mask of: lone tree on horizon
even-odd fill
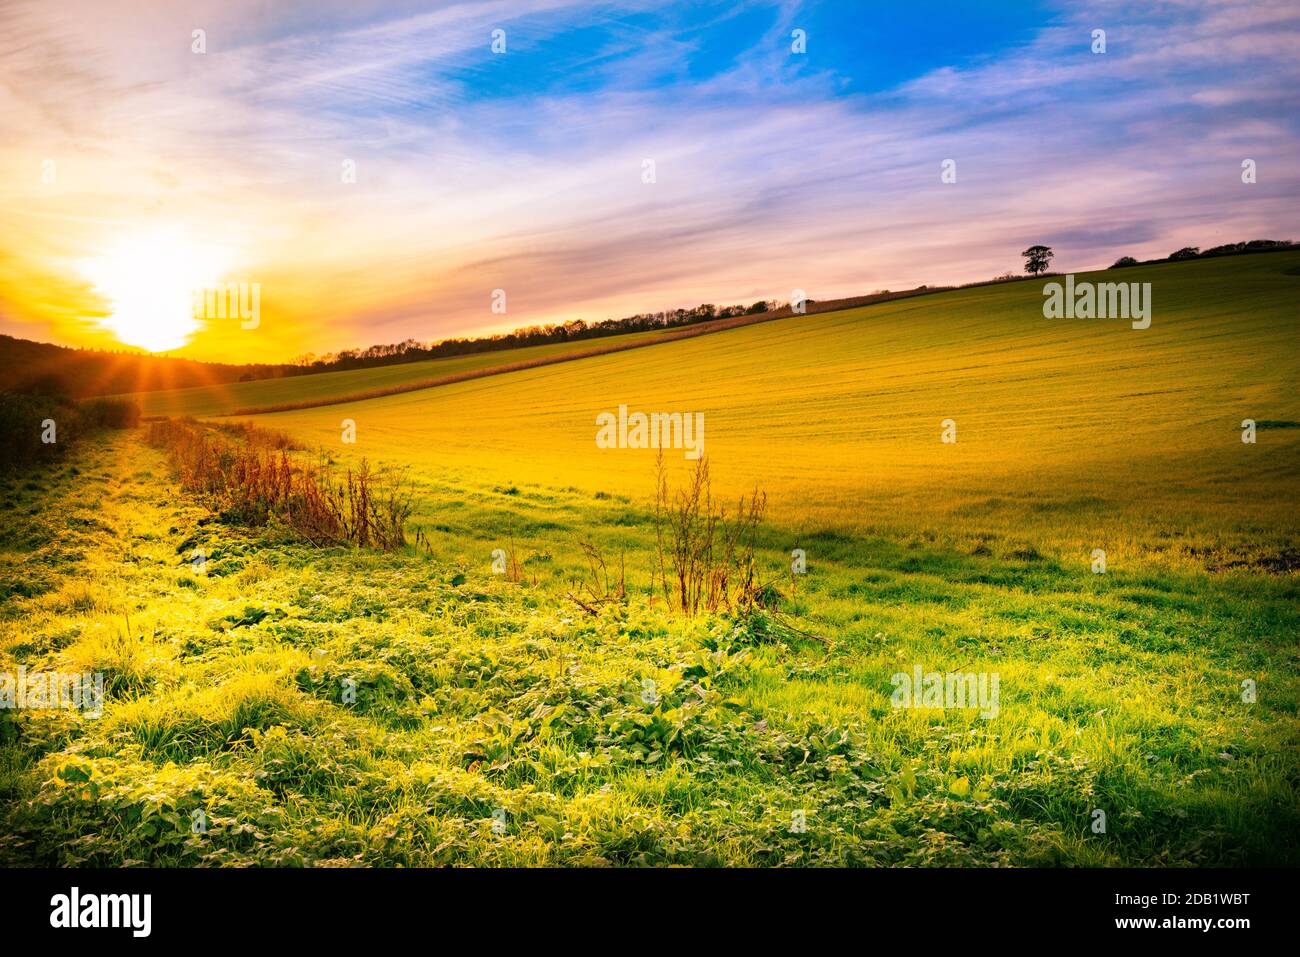
[[[1044,245],[1032,245],[1020,254],[1026,258],[1025,268],[1026,272],[1032,275],[1036,275],[1045,271],[1054,255],[1052,248]]]

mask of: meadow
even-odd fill
[[[1040,282],[982,287],[759,325],[391,396],[254,417],[337,460],[404,470],[412,488],[411,544],[392,551],[308,545],[280,523],[243,528],[179,492],[166,459],[137,429],[112,433],[2,486],[0,660],[9,668],[103,672],[108,694],[103,716],[0,710],[0,860],[13,864],[972,866],[1031,865],[1296,865],[1300,835],[1300,614],[1294,494],[1300,472],[1300,365],[1295,356],[1300,253],[1141,267],[1078,278],[1152,283],[1153,325],[1043,319]],[[705,449],[720,502],[759,487],[768,497],[755,558],[765,603],[747,613],[676,614],[656,586],[655,456],[649,450],[596,448],[596,417],[623,404],[640,411],[705,413]],[[998,711],[893,707],[894,675],[922,670],[998,675]],[[669,483],[678,488],[695,464],[669,451]],[[1242,443],[1242,419],[1256,420],[1257,442]],[[949,418],[958,440],[940,441]]]

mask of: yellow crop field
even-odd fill
[[[1137,541],[1157,547],[1189,529],[1212,533],[1217,544],[1295,531],[1295,513],[1281,488],[1300,472],[1300,363],[1295,354],[1300,255],[1286,254],[1187,265],[1169,264],[1078,276],[1083,281],[1151,283],[1153,322],[1141,331],[1120,319],[1044,319],[1041,281],[987,286],[831,314],[797,317],[678,343],[362,402],[259,417],[257,421],[333,450],[411,466],[420,477],[459,475],[497,483],[518,482],[640,495],[650,488],[653,450],[598,448],[596,419],[602,412],[703,413],[704,447],[717,481],[736,494],[759,483],[770,495],[772,519],[795,529],[842,528],[1016,533],[1043,536],[1036,546],[1091,548],[1103,538],[1122,549]],[[339,442],[344,418],[356,422],[355,446]],[[1257,443],[1242,443],[1242,422],[1260,422]],[[955,442],[942,442],[945,419],[955,424]],[[668,460],[687,467],[684,451],[670,450]]]

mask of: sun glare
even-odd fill
[[[157,353],[183,347],[200,328],[203,321],[194,315],[194,293],[215,286],[225,268],[224,257],[218,251],[188,239],[181,230],[158,229],[119,238],[97,255],[79,263],[81,272],[108,303],[109,315],[97,319],[122,342]]]

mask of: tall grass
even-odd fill
[[[692,617],[702,611],[745,613],[760,605],[763,592],[755,573],[755,538],[766,508],[766,495],[756,488],[750,496],[741,496],[733,516],[713,497],[708,458],[699,459],[683,489],[670,489],[661,451],[656,466],[655,527],[658,583],[669,608]]]
[[[573,581],[568,597],[589,614],[598,614],[601,608],[609,606],[627,606],[628,599],[625,556],[620,553],[617,577],[609,566],[602,550],[592,542],[582,541],[578,543],[587,565],[587,575]]]
[[[162,419],[149,424],[148,442],[165,450],[179,475],[182,488],[197,495],[209,507],[231,521],[256,528],[277,520],[317,546],[344,544],[390,550],[406,545],[404,527],[412,509],[410,490],[400,476],[380,474],[364,459],[354,468],[336,469],[322,453],[312,462],[289,456],[295,446],[286,434],[255,428],[249,423],[209,428],[190,420]]]

